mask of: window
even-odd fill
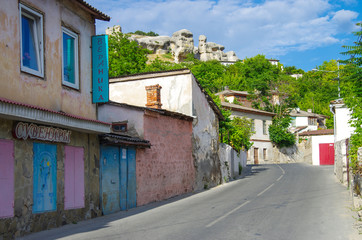
[[[266,120],[263,120],[263,135],[267,135],[266,122]]]
[[[62,83],[67,86],[77,89],[79,89],[78,58],[78,35],[75,33],[65,28],[62,28],[63,53],[62,76]]]
[[[294,127],[296,127],[296,117],[291,117],[291,125]]]
[[[311,125],[316,126],[317,124],[317,120],[318,119],[314,118],[309,117],[308,120],[308,125]]]
[[[251,119],[251,131],[253,131],[254,133],[255,129],[255,120],[253,119]]]
[[[263,159],[266,160],[267,154],[267,149],[265,148],[263,148]]]
[[[43,16],[31,9],[21,4],[20,5],[20,22],[21,38],[20,37],[21,44],[21,70],[38,76],[43,77],[44,75],[43,44],[42,45],[43,38]]]
[[[127,132],[127,124],[126,122],[122,122],[120,123],[112,123],[112,130],[115,132]]]

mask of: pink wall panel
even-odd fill
[[[192,155],[192,122],[160,115],[157,117],[146,116],[144,118],[144,138],[150,141],[152,145],[150,149],[138,149],[136,156],[137,192],[137,205],[143,205],[154,201],[158,201],[188,192],[192,192],[195,176],[195,172],[194,163]]]
[[[9,140],[0,140],[0,187],[1,191],[0,198],[0,218],[10,217],[14,217],[14,209],[13,207],[14,199],[14,146],[13,141]]]
[[[65,204],[64,208],[67,209],[81,208],[84,207],[84,160],[83,155],[84,157],[84,151],[82,147],[65,146],[65,157],[64,162],[65,172],[64,176],[65,186],[64,192],[65,198]]]

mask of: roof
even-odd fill
[[[150,142],[148,140],[144,140],[136,137],[126,136],[128,135],[110,134],[102,134],[104,135],[100,135],[100,143],[103,144],[115,144],[119,145],[120,144],[128,146],[136,146],[142,148],[150,148],[151,146]]]
[[[224,102],[221,103],[222,107],[229,108],[235,111],[250,113],[261,115],[271,116],[272,117],[276,115],[275,113],[265,111],[257,109],[247,107],[235,104]]]
[[[300,133],[299,136],[310,136],[327,135],[334,135],[334,129],[324,129],[320,130],[308,131]]]
[[[210,106],[216,114],[220,120],[225,120],[220,110],[216,104],[207,92],[204,90],[199,82],[189,69],[184,69],[171,70],[163,71],[151,72],[139,73],[135,74],[116,77],[113,77],[108,80],[110,84],[114,83],[121,82],[135,81],[148,79],[153,78],[165,77],[169,76],[182,75],[190,74],[195,77],[194,78],[201,91],[204,95]]]
[[[159,113],[159,114],[172,117],[175,118],[190,121],[194,120],[193,119],[193,117],[181,113],[169,111],[164,109],[157,109],[145,107],[138,106],[115,102],[113,101],[109,101],[108,103],[104,103],[100,105],[108,105],[106,104],[112,105],[124,107],[129,108],[131,108],[142,111],[146,110]]]
[[[331,104],[344,104],[344,102],[342,98],[341,98],[334,100],[330,101]]]
[[[328,116],[323,115],[309,112],[301,110],[292,109],[289,114],[290,116],[297,117],[307,117],[324,118],[328,118]]]
[[[219,92],[215,94],[216,96],[221,95],[228,95],[226,96],[235,95],[248,95],[250,94],[246,91],[238,91],[226,89],[226,90]]]
[[[37,122],[41,123],[50,124],[57,126],[67,127],[83,131],[102,132],[109,132],[111,124],[94,119],[90,119],[83,117],[63,112],[56,111],[33,105],[29,104],[22,103],[0,97],[0,115],[12,119],[23,120]]]
[[[91,6],[90,4],[83,0],[76,0],[76,2],[80,4],[81,7],[92,15],[93,15],[95,19],[103,20],[106,21],[110,21],[110,17],[103,13],[97,9]]]

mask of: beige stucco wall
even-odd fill
[[[44,77],[39,77],[20,71],[20,30],[19,7],[18,1],[1,0],[0,5],[0,73],[0,96],[17,102],[26,103],[57,111],[61,111],[76,115],[94,119],[96,118],[96,108],[91,99],[91,37],[96,32],[92,18],[73,1],[63,0],[54,1],[28,0],[20,1],[25,5],[33,8],[43,14],[44,69],[45,69]],[[80,70],[79,75],[81,89],[77,90],[62,86],[62,34],[61,27],[66,26],[79,34],[79,62]]]
[[[192,116],[192,93],[191,74],[185,74],[181,75],[176,75],[164,77],[159,77],[143,79],[137,81],[117,82],[110,83],[110,100],[121,103],[125,103],[137,106],[145,107],[147,102],[147,95],[145,87],[159,84],[161,87],[161,98],[162,108],[170,111],[182,113],[186,115]]]

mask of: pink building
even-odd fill
[[[192,191],[195,178],[195,172],[194,161],[192,155],[192,122],[193,118],[180,113],[171,112],[166,110],[134,106],[120,103],[110,102],[99,107],[99,119],[113,123],[113,133],[107,136],[108,140],[101,147],[101,162],[110,145],[114,148],[117,144],[122,151],[135,151],[135,161],[128,159],[128,166],[133,165],[135,169],[130,170],[129,166],[127,171],[136,171],[126,173],[111,173],[116,175],[120,174],[120,177],[115,176],[114,179],[118,178],[122,179],[127,175],[129,178],[127,187],[127,196],[122,196],[122,183],[117,191],[121,192],[121,210],[165,199]],[[104,213],[118,211],[118,208],[109,209],[104,205]],[[118,131],[116,126],[123,125],[123,131]],[[122,209],[122,198],[127,199],[124,207]],[[102,192],[109,191],[102,186]],[[124,141],[118,141],[121,137]],[[115,199],[116,206],[118,199]]]

